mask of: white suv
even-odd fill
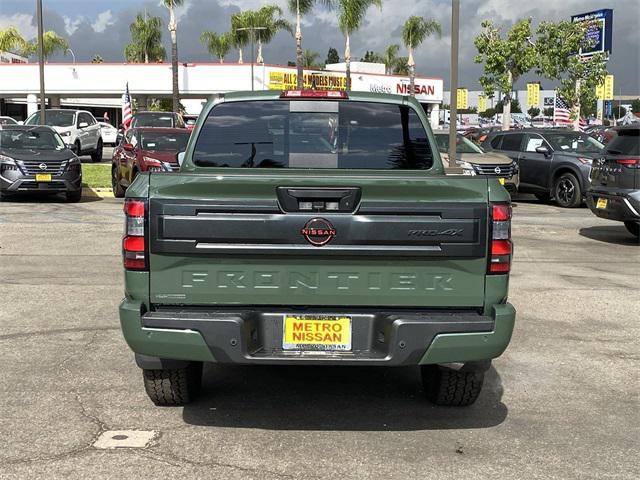
[[[75,146],[77,156],[86,154],[90,154],[93,161],[98,162],[102,161],[103,147],[103,143],[100,126],[92,114],[89,111],[61,109],[46,109],[45,124],[54,128],[60,135],[66,144]],[[40,125],[40,111],[33,113],[25,122],[25,125]]]

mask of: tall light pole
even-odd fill
[[[456,157],[457,127],[457,100],[458,78],[458,60],[459,38],[459,14],[460,0],[452,0],[452,17],[451,40],[451,60],[450,83],[450,121],[449,144],[449,166],[455,165]]]
[[[43,25],[42,4],[42,0],[37,0],[37,16],[38,38],[38,47],[39,69],[40,97],[40,123],[44,125],[45,123],[45,116],[46,102],[45,95],[44,72],[44,62],[43,39]]]
[[[251,91],[254,91],[254,56],[255,34],[255,30],[266,30],[266,27],[260,27],[253,26],[249,27],[245,27],[237,28],[236,31],[249,31],[251,36]]]

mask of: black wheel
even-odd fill
[[[82,155],[81,144],[79,140],[76,140],[75,144],[76,146],[76,152],[75,152],[78,157],[79,157]]]
[[[534,193],[535,197],[541,202],[544,203],[548,203],[550,200],[550,195],[547,193]]]
[[[578,206],[582,203],[582,192],[577,178],[572,173],[564,173],[556,179],[554,186],[554,195],[556,203],[561,207],[566,208],[574,208]]]
[[[625,221],[624,224],[627,230],[633,235],[640,238],[640,222],[630,221]]]
[[[97,145],[96,149],[91,155],[92,161],[96,163],[101,162],[103,157],[103,143],[101,139],[99,139]]]
[[[457,371],[449,368],[436,365],[421,366],[421,372],[423,387],[428,398],[433,404],[444,406],[467,406],[472,404],[477,400],[482,388],[484,377],[484,372],[462,371]]]
[[[119,180],[117,174],[117,167],[114,166],[112,169],[112,190],[115,198],[123,198],[125,194],[125,190],[119,182]]]
[[[192,362],[187,367],[174,369],[143,370],[143,375],[145,390],[151,400],[158,406],[178,406],[187,404],[194,400],[200,389],[202,378],[202,362]]]
[[[80,201],[82,196],[82,189],[75,191],[69,191],[65,193],[66,201],[70,203],[76,203]]]

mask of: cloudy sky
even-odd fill
[[[640,90],[640,0],[461,0],[461,19],[460,84],[472,89],[477,88],[481,67],[473,63],[474,53],[473,38],[479,32],[481,20],[490,19],[507,29],[518,18],[530,16],[534,21],[567,19],[572,15],[602,8],[614,8],[614,49],[608,69],[616,75],[616,93],[637,94]],[[97,53],[110,62],[123,62],[123,47],[130,41],[129,26],[138,11],[161,16],[165,26],[169,16],[158,0],[43,0],[45,15],[45,28],[54,30],[68,39],[78,61],[88,61]],[[416,56],[417,72],[421,75],[443,77],[448,83],[450,33],[450,0],[383,0],[383,10],[370,9],[364,25],[352,38],[352,55],[359,58],[368,50],[381,51],[391,43],[401,43],[401,26],[409,15],[420,15],[437,19],[443,24],[443,37],[428,39],[419,49]],[[255,8],[265,3],[278,3],[292,22],[295,17],[286,11],[286,0],[261,1],[257,0],[185,0],[185,4],[179,11],[179,49],[181,61],[200,62],[213,60],[198,40],[203,30],[228,31],[230,15],[242,9]],[[323,61],[329,47],[334,46],[342,56],[344,43],[334,14],[319,7],[303,20],[303,47],[320,52]],[[35,16],[35,0],[0,0],[0,28],[15,25],[25,37],[32,38],[36,35]],[[295,60],[295,42],[287,32],[281,32],[263,52],[266,63],[284,63]],[[237,61],[237,51],[228,56],[227,61]],[[164,41],[169,52],[168,32],[164,29]],[[520,80],[523,86],[531,77]],[[51,61],[65,59],[60,56]]]

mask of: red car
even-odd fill
[[[147,171],[158,172],[169,172],[176,171],[179,167],[177,157],[179,152],[185,151],[190,134],[188,130],[181,128],[165,128],[143,127],[141,128],[132,128],[125,133],[123,141],[114,149],[112,161],[112,185],[114,196],[120,198],[124,196],[126,188],[134,181],[138,173]]]
[[[186,128],[190,131],[192,131],[195,127],[198,117],[198,115],[195,115],[185,114],[181,117],[183,117],[185,124]]]

